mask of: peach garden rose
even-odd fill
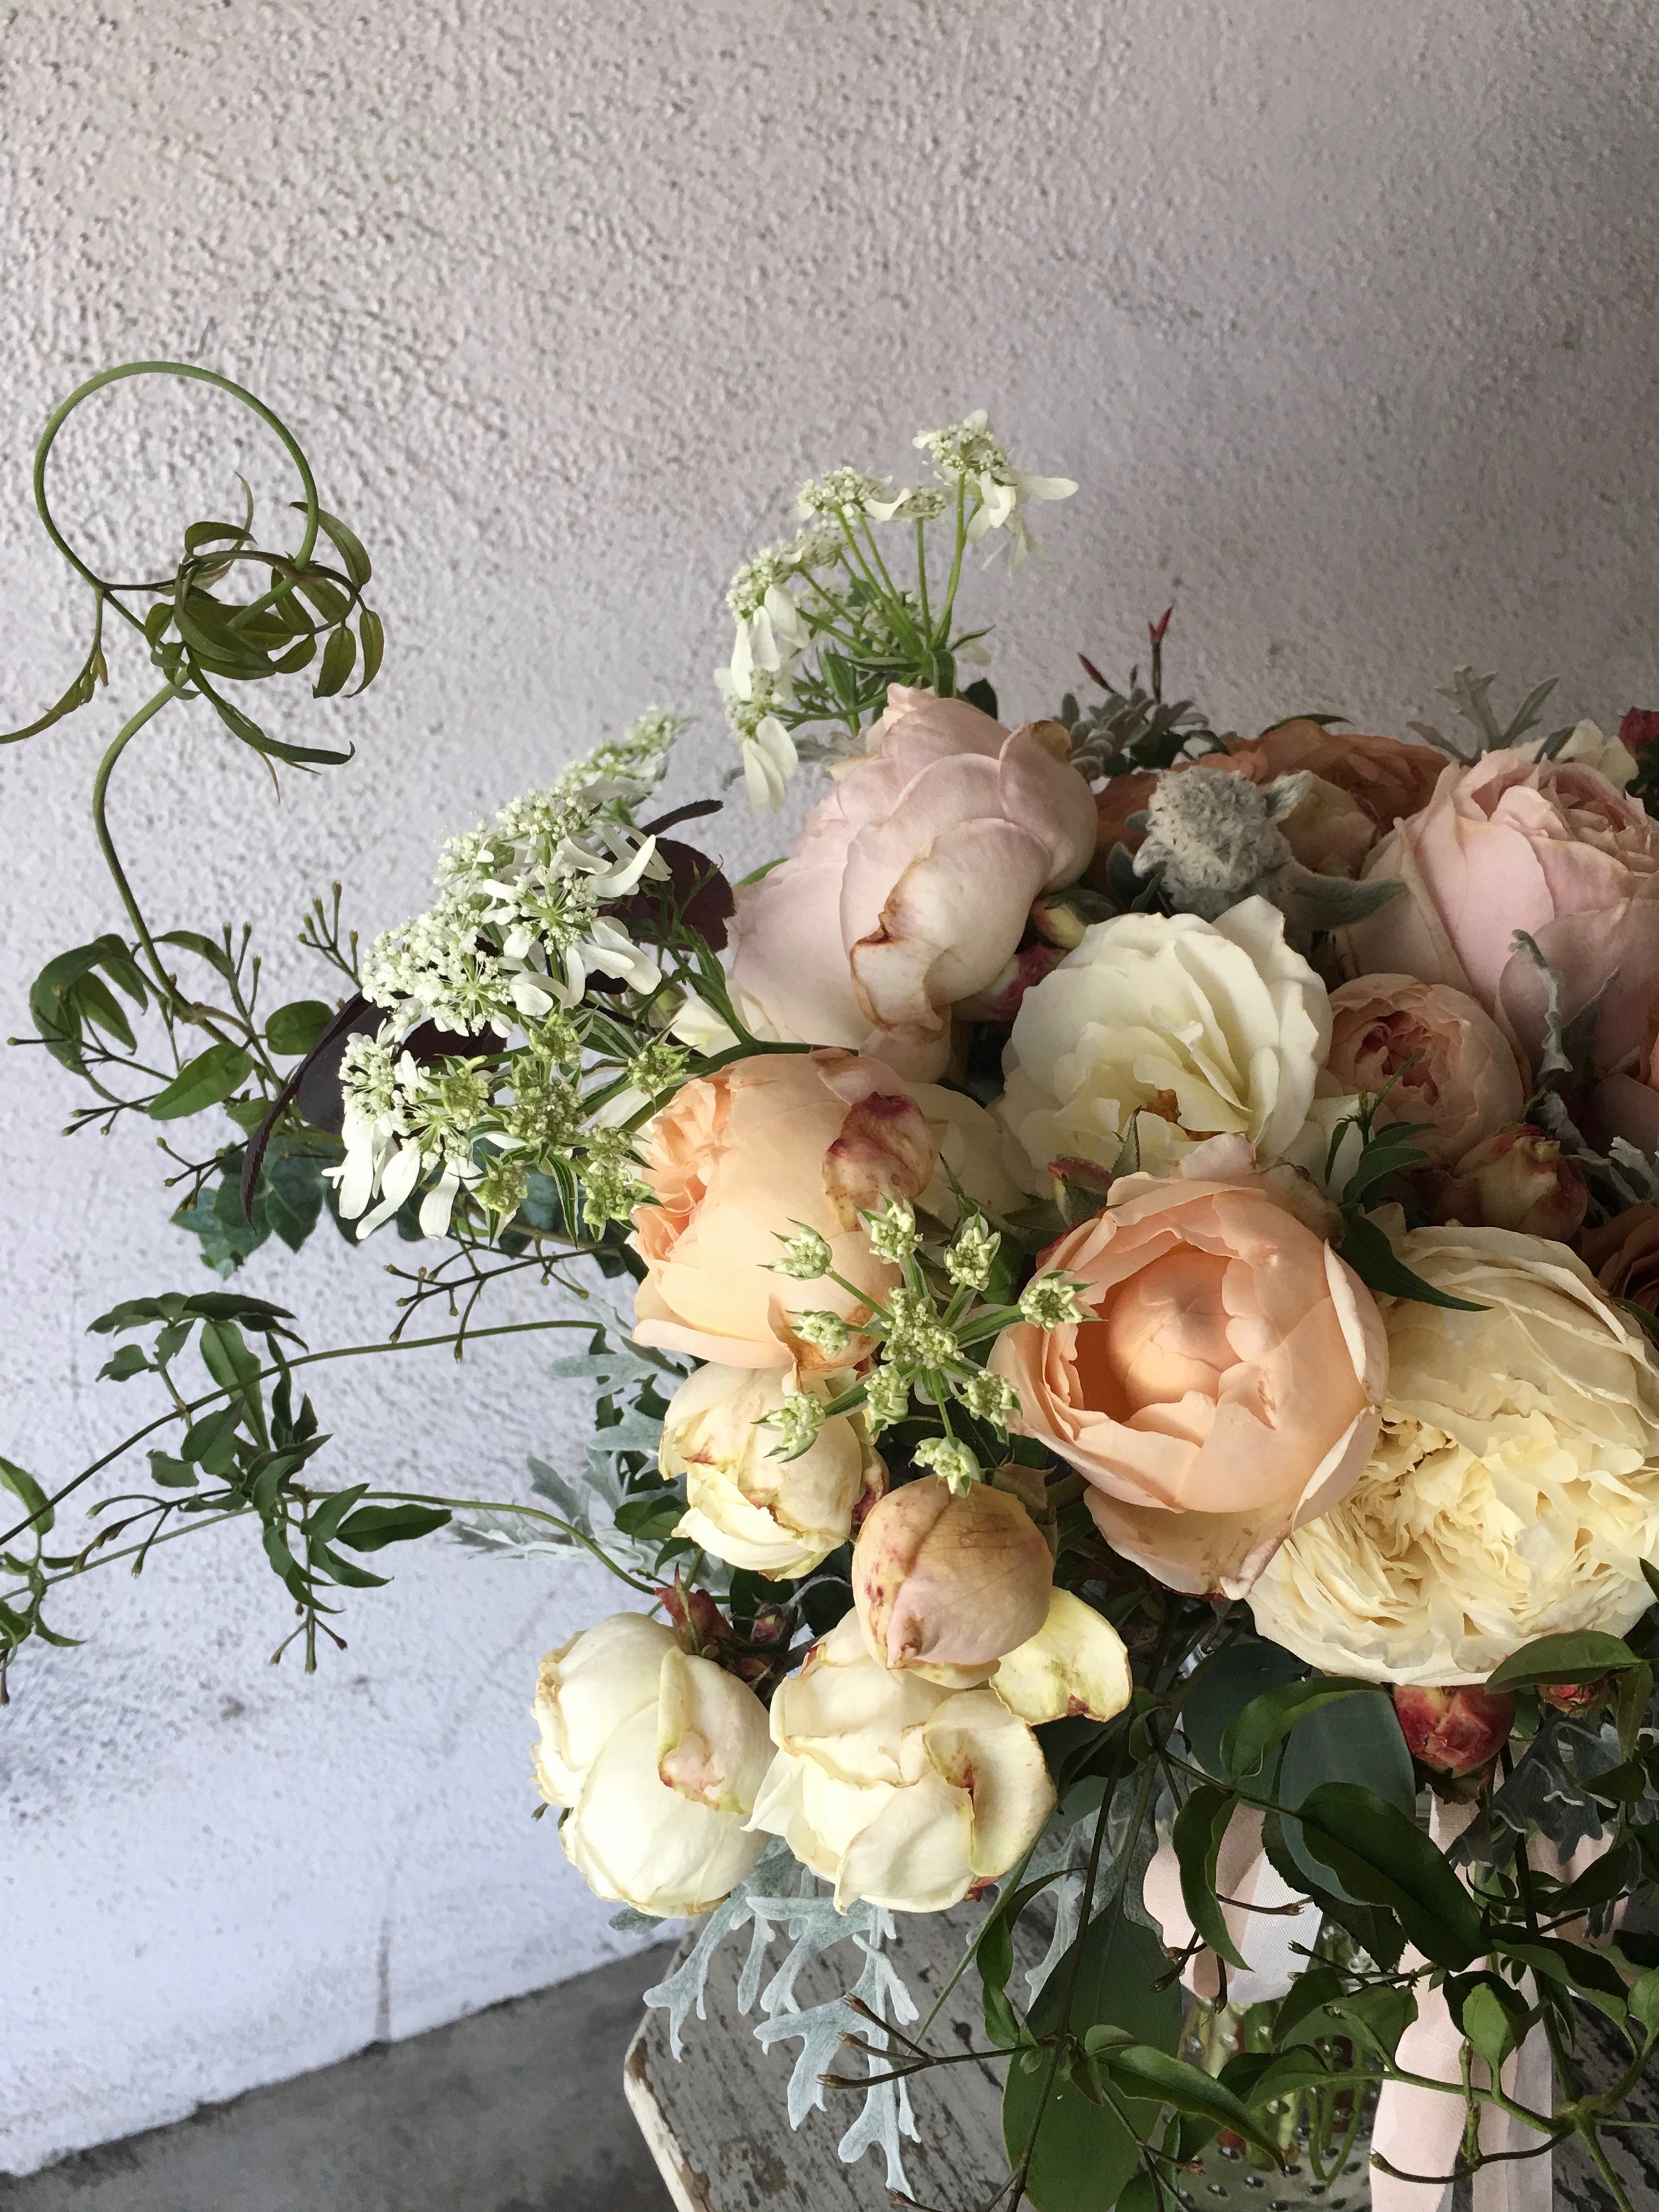
[[[1528,1089],[1516,1052],[1486,1011],[1463,991],[1406,975],[1385,973],[1362,976],[1340,987],[1331,997],[1332,1034],[1326,1072],[1342,1091],[1384,1094],[1376,1118],[1379,1126],[1402,1121],[1420,1126],[1416,1145],[1430,1162],[1449,1165],[1488,1135],[1521,1118]]]
[[[1337,1503],[1360,1474],[1373,1443],[1387,1362],[1382,1328],[1370,1294],[1321,1237],[1291,1213],[1265,1177],[1221,1182],[1178,1176],[1121,1177],[1107,1207],[1051,1247],[1043,1263],[1071,1276],[1087,1320],[1045,1333],[1019,1322],[1000,1337],[989,1363],[1020,1395],[1014,1426],[1048,1445],[1085,1476],[1092,1517],[1112,1547],[1177,1590],[1242,1595],[1290,1531]]]
[[[842,1051],[757,1054],[684,1085],[648,1127],[641,1172],[657,1202],[636,1209],[632,1243],[647,1268],[636,1296],[635,1340],[734,1368],[798,1367],[805,1374],[830,1364],[827,1355],[794,1334],[793,1315],[805,1309],[828,1310],[855,1321],[863,1310],[857,1292],[878,1298],[896,1275],[873,1251],[858,1216],[889,1198],[916,1199],[934,1174],[937,1146],[919,1105],[889,1067]],[[827,1281],[794,1282],[776,1271],[781,1238],[803,1231],[822,1237],[835,1270],[854,1286],[851,1292]]]

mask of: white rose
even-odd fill
[[[1041,1831],[1055,1801],[1043,1756],[1032,1730],[988,1688],[947,1690],[910,1672],[890,1672],[868,1656],[856,1616],[850,1613],[813,1649],[801,1671],[781,1684],[773,1701],[770,1726],[778,1753],[753,1814],[752,1826],[783,1837],[798,1859],[834,1886],[838,1908],[861,1898],[895,1911],[938,1911],[959,1903],[977,1883],[998,1878],[1019,1859]]]
[[[1290,1153],[1307,1122],[1332,1029],[1328,990],[1308,963],[1285,942],[1283,915],[1261,897],[1250,897],[1210,923],[1192,915],[1127,914],[1089,927],[1078,947],[1024,996],[1005,1054],[1006,1094],[998,1110],[1030,1164],[1031,1189],[1046,1189],[1048,1163],[1070,1158],[1113,1170],[1135,1117],[1142,1170],[1166,1173],[1198,1140],[1220,1133],[1248,1136],[1263,1167]]]
[[[1400,1259],[1437,1287],[1484,1308],[1473,1313],[1381,1297],[1391,1362],[1378,1445],[1359,1481],[1341,1504],[1294,1533],[1249,1595],[1259,1630],[1316,1666],[1378,1681],[1443,1686],[1480,1682],[1520,1646],[1548,1632],[1627,1630],[1652,1602],[1639,1563],[1659,1548],[1659,1377],[1639,1336],[1565,1246],[1533,1235],[1459,1227],[1414,1231],[1397,1242]]]
[[[787,1394],[806,1388],[790,1370],[746,1370],[713,1364],[699,1368],[677,1390],[664,1417],[660,1462],[665,1476],[686,1478],[688,1508],[675,1530],[726,1563],[775,1578],[805,1575],[850,1537],[853,1510],[865,1493],[878,1493],[884,1482],[884,1465],[870,1446],[862,1420],[841,1415],[826,1420],[809,1449],[793,1460],[777,1456],[778,1430],[756,1425],[781,1406]]]
[[[1574,726],[1566,741],[1550,756],[1558,762],[1578,763],[1595,769],[1621,790],[1626,789],[1637,775],[1637,757],[1615,736],[1609,738],[1593,720],[1584,719]],[[1512,750],[1532,761],[1542,757],[1547,734],[1524,739]]]
[[[559,1828],[562,1847],[598,1896],[660,1917],[693,1916],[708,1910],[753,1868],[763,1846],[745,1826],[772,1756],[764,1709],[750,1687],[708,1660],[686,1655],[665,1626],[626,1613],[603,1620],[543,1659],[534,1711],[542,1731],[532,1760],[545,1800],[565,1809]]]

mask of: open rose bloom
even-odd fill
[[[1014,953],[1035,898],[1079,878],[1095,850],[1095,807],[1087,783],[1067,762],[1066,732],[1052,721],[1011,731],[966,702],[895,686],[886,713],[868,730],[866,755],[838,769],[835,793],[817,809],[794,854],[738,896],[730,969],[741,1005],[763,1035],[874,1054],[903,1073],[929,1079],[942,1073],[948,1059],[951,1006],[991,984]]]
[[[1505,1024],[1529,1054],[1541,1041],[1545,988],[1533,960],[1512,941],[1524,930],[1559,977],[1569,1016],[1602,992],[1595,1021],[1598,1056],[1608,1070],[1642,1047],[1650,1009],[1659,994],[1659,823],[1595,769],[1575,762],[1530,761],[1518,752],[1498,750],[1468,769],[1447,766],[1424,810],[1400,823],[1369,858],[1366,876],[1399,878],[1406,890],[1346,932],[1347,955],[1356,971],[1402,973],[1468,993]]]
[[[1332,1507],[1357,1480],[1374,1443],[1386,1366],[1384,1338],[1374,1301],[1346,1264],[1257,1177],[1232,1183],[1131,1176],[1115,1185],[1113,1203],[1055,1245],[1047,1261],[1078,1280],[1084,1321],[1046,1333],[1020,1322],[1000,1338],[992,1364],[1019,1392],[1021,1431],[1048,1443],[1085,1477],[1095,1522],[1113,1547],[1177,1590],[1243,1595],[1291,1530]]]

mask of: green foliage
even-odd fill
[[[1011,2160],[1018,2160],[1033,2142],[1026,2189],[1037,2212],[1090,2212],[1113,2202],[1139,2163],[1139,2142],[1150,2133],[1158,2107],[1156,2098],[1115,2096],[1109,2103],[1097,2100],[1086,2068],[1079,2069],[1090,2086],[1084,2087],[1070,2067],[1055,2074],[1050,2087],[1048,2055],[1031,2048],[1010,2064],[1003,2098],[1003,2136]],[[1066,1995],[1072,1993],[1069,2033],[1085,2039],[1091,2028],[1118,2028],[1140,2045],[1172,2056],[1179,2036],[1182,2008],[1161,1945],[1150,1929],[1115,1909],[1096,1917],[1053,1970],[1031,2008],[1029,2025],[1034,2038],[1053,2032]]]

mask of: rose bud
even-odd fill
[[[954,1497],[941,1477],[929,1474],[891,1492],[872,1509],[860,1529],[854,1555],[852,1588],[870,1656],[891,1668],[922,1668],[931,1678],[958,1687],[986,1677],[999,1659],[1038,1633],[1046,1621],[1052,1586],[1052,1559],[1045,1539],[1018,1499],[982,1482]]]
[[[1659,711],[1631,708],[1622,718],[1618,731],[1619,740],[1633,754],[1639,753],[1659,737]]]
[[[1500,1131],[1480,1143],[1457,1162],[1454,1173],[1459,1182],[1471,1188],[1479,1220],[1468,1224],[1567,1241],[1581,1228],[1588,1206],[1589,1192],[1581,1167],[1562,1154],[1559,1144],[1534,1125],[1522,1123]]]
[[[1539,1685],[1537,1693],[1540,1703],[1565,1715],[1577,1715],[1598,1709],[1607,1702],[1612,1687],[1609,1678],[1605,1675],[1586,1682]]]
[[[1437,1773],[1455,1778],[1474,1773],[1489,1765],[1510,1735],[1516,1704],[1512,1693],[1492,1694],[1477,1686],[1433,1687],[1419,1686],[1396,1686],[1392,1692],[1395,1711],[1407,1746],[1414,1759]]]

